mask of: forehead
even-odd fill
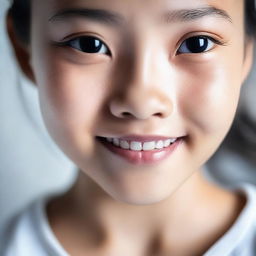
[[[93,22],[96,24],[106,25],[110,28],[117,28],[122,31],[126,31],[135,28],[138,33],[149,30],[156,31],[152,28],[169,28],[171,26],[177,30],[184,24],[195,24],[200,25],[200,21],[206,30],[207,24],[221,28],[230,33],[235,32],[237,36],[241,36],[244,30],[244,0],[152,0],[43,0],[32,0],[32,23],[35,27],[40,25],[42,30],[50,32],[55,27],[55,35],[57,28],[71,28],[78,24],[82,25],[86,22]]]
[[[176,10],[193,9],[206,7],[211,6],[223,10],[232,16],[233,16],[233,19],[240,18],[243,9],[244,0],[180,0],[113,0],[43,0],[45,1],[37,0],[32,0],[33,10],[42,13],[54,14],[54,12],[69,8],[80,8],[87,7],[85,8],[103,9],[115,11],[120,13],[124,16],[134,15],[136,13],[141,15],[146,14],[156,14],[161,12],[165,9]],[[240,16],[236,16],[239,12]]]

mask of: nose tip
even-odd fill
[[[112,115],[118,118],[126,119],[138,119],[143,120],[148,119],[152,117],[164,118],[168,117],[171,113],[173,108],[171,101],[166,97],[162,95],[157,94],[155,91],[150,94],[146,94],[145,92],[141,93],[138,90],[137,92],[130,94],[125,97],[117,99],[112,100],[110,104],[110,111]]]

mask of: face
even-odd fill
[[[216,150],[224,138],[230,127],[237,107],[241,85],[249,69],[249,54],[245,55],[245,46],[248,40],[244,37],[243,10],[243,1],[231,0],[224,1],[188,0],[177,1],[173,0],[122,0],[101,0],[34,0],[32,4],[32,28],[30,54],[30,62],[38,88],[43,117],[50,134],[59,146],[73,162],[111,196],[120,201],[135,204],[146,204],[156,202],[168,197],[186,180],[203,165]]]

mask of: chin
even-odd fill
[[[150,205],[157,204],[165,200],[170,197],[172,193],[171,192],[167,193],[166,191],[161,191],[159,188],[157,191],[153,191],[149,187],[149,189],[150,190],[141,192],[142,191],[129,191],[123,192],[125,191],[119,192],[113,192],[109,195],[115,200],[125,204],[135,205],[139,206],[146,205]]]

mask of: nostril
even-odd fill
[[[155,113],[154,116],[161,117],[165,116],[162,114],[164,113],[159,112],[157,113]]]
[[[137,114],[139,113],[135,114],[137,115],[132,115],[134,114],[130,112],[125,111],[127,112],[122,112],[120,116],[120,117],[125,118],[129,118],[133,117],[143,119],[145,119],[150,115],[146,115],[148,116],[146,117],[142,115],[141,116]],[[159,118],[163,118],[164,116],[164,114],[160,112],[156,112],[158,113],[153,113],[155,114],[151,115]]]
[[[133,99],[128,98],[124,102],[115,99],[110,101],[109,108],[111,115],[112,115],[118,118],[129,119],[147,119],[151,117],[156,117],[160,119],[169,116],[172,111],[172,106],[171,102],[165,100],[155,99],[151,99],[150,97],[145,99],[139,100],[141,99],[136,99],[136,101]]]
[[[160,112],[156,113],[153,115],[160,118],[164,118],[168,116],[169,114],[164,112],[162,113],[163,112]]]
[[[132,116],[131,115],[131,113],[127,112],[123,112],[122,115],[124,117]]]

